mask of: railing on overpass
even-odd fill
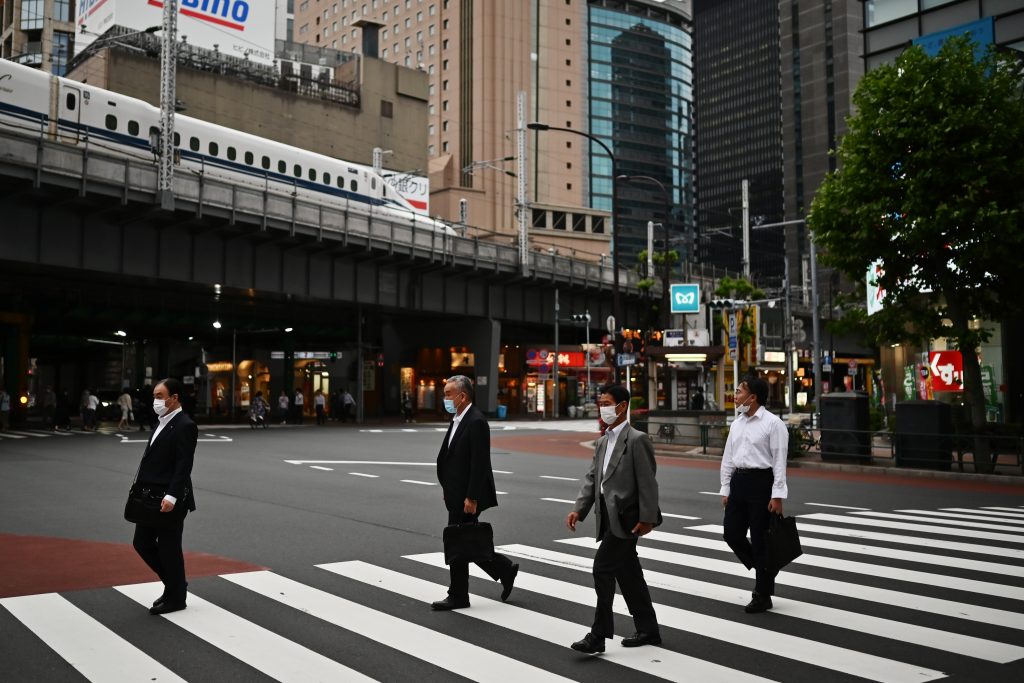
[[[272,189],[247,186],[189,171],[178,171],[173,180],[177,210],[191,213],[196,219],[209,218],[254,225],[261,231],[284,231],[294,237],[397,254],[514,277],[520,274],[519,250],[514,246],[444,234],[426,223],[422,217],[397,218],[355,205],[351,208],[321,204]],[[74,146],[49,140],[40,132],[0,129],[0,174],[31,179],[35,188],[51,185],[76,188],[81,198],[92,194],[115,197],[126,207],[130,201],[156,205],[157,167],[155,159],[123,156],[85,138]],[[554,254],[530,252],[528,274],[534,278],[559,284],[610,289],[614,278],[611,267]],[[620,270],[620,286],[625,294],[638,295],[638,274],[631,270]]]

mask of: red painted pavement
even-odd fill
[[[138,556],[131,544],[122,544],[37,536],[25,536],[0,533],[0,598],[43,593],[79,590],[153,581],[158,579]],[[219,556],[195,552],[185,552],[186,573],[190,577],[205,576],[264,569],[260,566]]]

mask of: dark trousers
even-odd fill
[[[469,591],[469,570],[468,563],[451,563],[449,567],[450,573],[450,585],[448,591],[449,598],[458,601],[468,601]],[[494,559],[475,563],[482,569],[494,580],[499,580],[506,576],[511,569],[513,564],[509,558],[495,552]],[[467,514],[461,511],[454,511],[448,510],[448,525],[477,521],[479,515]]]
[[[133,545],[138,554],[157,575],[164,584],[164,597],[170,602],[185,602],[187,581],[186,580],[182,546],[183,523],[174,529],[161,529],[139,525],[136,525]],[[178,504],[184,504],[180,499]]]
[[[594,622],[591,631],[594,635],[609,638],[614,636],[613,602],[617,582],[632,618],[637,632],[658,633],[659,629],[655,612],[636,549],[638,538],[624,539],[613,535],[607,527],[608,511],[604,500],[601,496],[601,527],[599,531],[600,545],[594,558],[593,575],[597,599]]]
[[[772,469],[747,471],[735,471],[731,479],[730,492],[724,515],[724,539],[742,563],[749,569],[755,568],[755,592],[762,595],[774,595],[776,573],[768,573],[764,568],[766,563],[765,534],[768,528],[771,514],[768,509],[774,479]],[[749,529],[750,541],[746,538]]]
[[[326,421],[326,416],[324,406],[317,405],[315,408],[316,412],[316,425],[324,425]]]

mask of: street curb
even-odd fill
[[[828,463],[798,460],[788,460],[787,468],[863,474],[877,474],[895,477],[952,480],[985,483],[997,483],[1020,487],[1024,494],[1024,478],[1018,475],[982,474],[973,473],[863,465],[844,463]],[[655,447],[655,455],[677,459],[700,461],[721,461],[721,455],[686,452],[666,452]]]

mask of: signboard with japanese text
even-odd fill
[[[963,392],[962,357],[960,351],[946,351],[931,351],[928,355],[928,367],[930,374],[932,392]]]
[[[560,369],[575,368],[582,368],[586,366],[586,354],[581,351],[558,351],[558,362]],[[531,367],[540,367],[551,368],[554,362],[555,356],[554,352],[544,351],[536,351],[531,349],[527,351],[526,360],[526,364]]]

